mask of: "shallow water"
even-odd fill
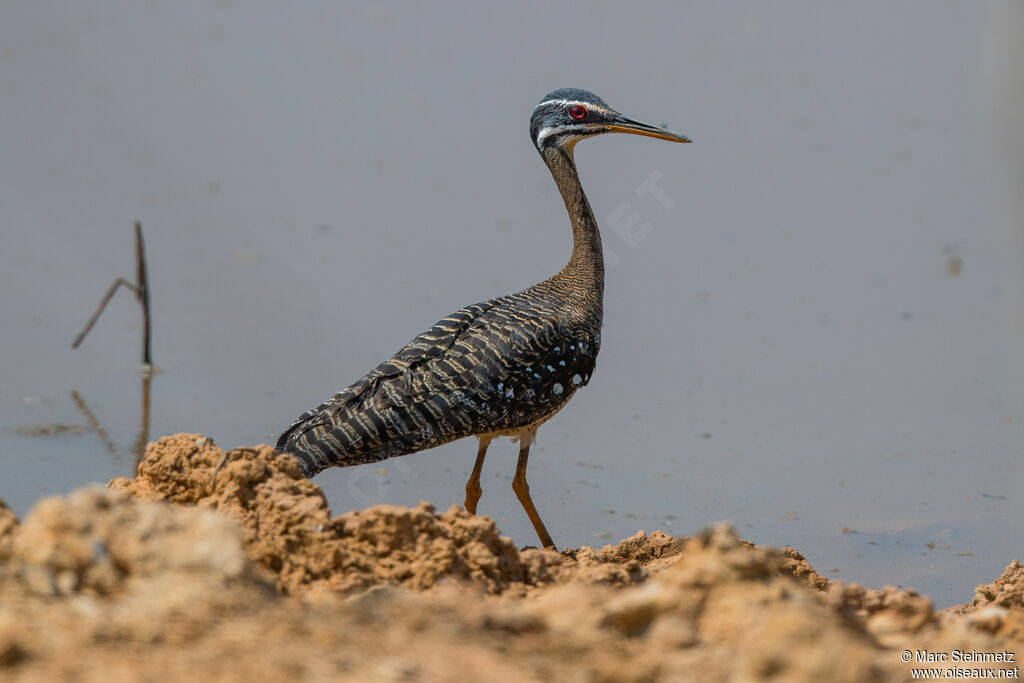
[[[1011,126],[1021,110],[1002,66],[1013,63],[1013,3],[953,3],[931,11],[879,2],[810,10],[802,3],[685,7],[651,5],[622,17],[613,6],[398,9],[158,3],[113,12],[105,3],[33,3],[5,6],[0,24],[0,187],[0,300],[5,324],[0,401],[0,494],[22,515],[38,497],[132,472],[141,423],[138,307],[127,292],[120,292],[78,351],[69,345],[113,278],[134,276],[131,224],[139,218],[146,232],[153,302],[155,363],[148,435],[201,431],[224,447],[269,442],[297,416],[376,365],[423,329],[463,305],[525,287],[554,273],[568,257],[569,233],[560,199],[526,135],[532,106],[547,90],[568,85],[591,88],[629,116],[666,124],[696,140],[686,147],[616,135],[579,145],[576,159],[605,238],[608,267],[602,352],[592,384],[541,430],[529,471],[532,494],[556,541],[566,546],[618,540],[641,528],[682,535],[727,518],[751,541],[795,546],[825,575],[869,584],[914,586],[946,605],[966,600],[1024,549],[1021,525],[1021,259]],[[464,440],[432,451],[318,476],[336,513],[374,503],[461,502],[476,443]],[[480,508],[522,545],[536,540],[510,488],[517,447],[505,440],[490,447]],[[105,432],[24,437],[21,426],[89,424],[84,404]]]

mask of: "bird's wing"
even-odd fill
[[[466,307],[438,322],[374,370],[315,409],[304,414],[278,439],[277,450],[298,456],[307,477],[331,465],[353,465],[418,451],[470,435],[520,427],[556,410],[591,373],[594,363],[568,335],[556,308],[538,307],[535,298],[529,312],[523,310],[523,298],[513,295]]]
[[[479,383],[478,374],[493,366],[493,362],[503,349],[497,345],[493,354],[480,354],[487,313],[501,303],[496,299],[466,307],[448,316],[415,338],[392,357],[316,408],[303,414],[282,434],[277,443],[278,451],[294,453],[299,458],[307,477],[332,464],[353,464],[381,459],[447,442],[443,431],[458,430],[441,418],[453,408],[444,406],[444,398],[454,399],[456,391]]]

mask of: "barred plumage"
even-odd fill
[[[517,436],[520,440],[520,455],[513,486],[544,546],[554,546],[533,506],[525,476],[529,448],[538,426],[556,413],[591,376],[600,346],[604,271],[600,237],[594,217],[578,179],[573,158],[573,145],[583,137],[609,132],[627,132],[687,143],[689,139],[666,130],[624,118],[590,92],[565,88],[548,94],[534,110],[530,134],[553,176],[569,212],[573,231],[573,252],[567,265],[556,276],[520,292],[469,306],[441,320],[358,381],[302,416],[278,439],[276,450],[294,454],[308,478],[328,467],[354,465],[412,453],[475,434],[481,439],[476,463],[467,487],[466,508],[474,513],[480,494],[479,477],[488,444],[496,436]]]
[[[469,306],[441,320],[371,372],[317,408],[304,414],[278,441],[278,449],[296,454],[307,477],[333,465],[353,465],[411,453],[475,434],[512,431],[541,421],[558,410],[591,376],[600,342],[595,325],[578,324],[551,280],[516,294]]]

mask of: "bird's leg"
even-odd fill
[[[530,495],[526,475],[527,464],[531,439],[524,435],[521,439],[519,457],[512,486],[520,502],[524,508],[544,548],[556,549],[553,542],[544,525],[534,505]]]
[[[476,515],[476,510],[477,504],[482,493],[482,488],[480,484],[480,478],[485,457],[491,438],[481,436],[479,439],[479,446],[474,467],[471,476],[466,485],[466,492],[465,509],[472,514]]]

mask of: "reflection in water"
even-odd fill
[[[108,289],[83,329],[72,343],[72,348],[77,349],[96,322],[119,287],[123,286],[134,293],[141,306],[143,323],[142,362],[141,422],[138,436],[131,450],[135,456],[135,473],[144,456],[150,428],[151,382],[154,369],[152,362],[150,302],[148,282],[148,272],[141,223],[137,220],[134,225],[136,260],[136,283],[132,284],[123,278],[117,278]],[[71,395],[77,407],[85,416],[91,429],[95,431],[106,449],[112,455],[116,455],[117,448],[77,390],[72,390]]]
[[[101,425],[93,412],[87,405],[76,389],[71,390],[71,398],[75,403],[77,408],[82,412],[85,417],[90,429],[96,433],[99,439],[109,453],[113,456],[116,452],[116,447],[109,437],[108,433]]]
[[[16,427],[12,431],[19,436],[36,437],[63,436],[71,436],[86,432],[87,428],[81,425],[57,423],[34,424],[27,424]]]
[[[149,439],[151,396],[151,382],[153,373],[151,367],[145,365],[141,372],[142,381],[140,427],[137,437],[131,448],[135,458],[134,472],[137,474],[139,466],[145,455],[145,450]],[[107,431],[99,421],[95,414],[88,406],[85,400],[74,388],[70,394],[76,406],[84,415],[90,430],[95,432],[106,450],[112,455],[116,455],[118,450]]]
[[[142,374],[141,412],[139,432],[131,451],[135,454],[135,471],[138,472],[138,468],[145,455],[145,450],[149,439],[150,421],[151,391],[151,385],[152,375],[151,366],[146,366]]]

